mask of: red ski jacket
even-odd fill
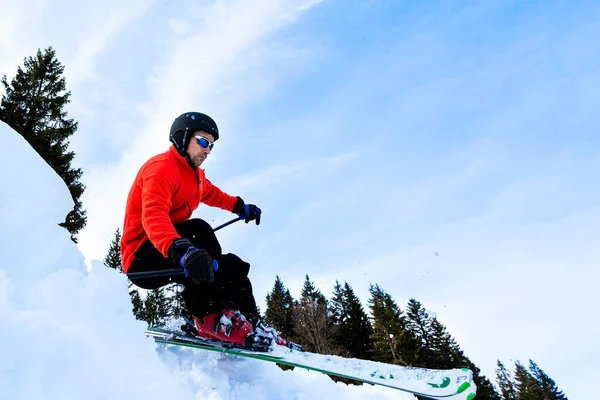
[[[228,211],[232,211],[237,201],[236,197],[228,195],[215,186],[206,178],[203,170],[199,168],[194,168],[171,146],[168,151],[150,158],[140,169],[130,190],[127,201],[121,243],[122,267],[126,274],[133,261],[134,254],[147,239],[168,259],[168,250],[174,239],[180,238],[173,225],[188,220],[201,202],[214,207],[218,207]]]

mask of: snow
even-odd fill
[[[264,399],[414,399],[411,395],[372,385],[352,386],[334,382],[320,373],[302,370],[282,371],[274,364],[178,347],[157,348],[153,340],[145,337],[146,324],[133,318],[125,277],[95,261],[89,272],[84,263],[84,257],[70,240],[69,233],[58,225],[72,206],[72,201],[65,185],[49,166],[42,160],[21,136],[0,121],[0,134],[3,138],[0,161],[0,227],[0,320],[0,399],[165,399],[169,398],[222,400],[243,398],[247,400]]]

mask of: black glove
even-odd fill
[[[255,205],[251,204],[245,204],[243,200],[239,196],[237,201],[234,207],[233,213],[238,214],[240,218],[244,219],[246,223],[248,223],[253,220],[257,221],[256,222],[256,226],[260,224],[262,210]]]
[[[213,260],[205,250],[196,248],[187,238],[180,238],[174,240],[168,252],[170,260],[176,264],[183,267],[186,275],[190,277],[194,283],[198,284],[204,282],[210,283],[214,281],[215,277],[214,273],[218,268],[217,260]]]

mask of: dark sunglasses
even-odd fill
[[[199,136],[195,136],[196,139],[199,145],[203,148],[207,148],[207,147],[211,150],[212,150],[214,146],[214,142],[212,143],[207,139],[203,137]]]

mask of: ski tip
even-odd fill
[[[463,382],[459,387],[457,390],[457,393],[462,393],[466,391],[471,385],[469,382]]]

